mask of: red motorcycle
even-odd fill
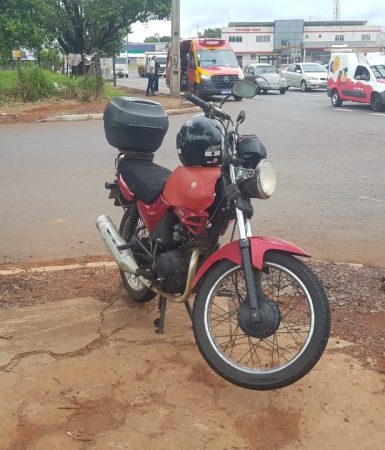
[[[168,117],[160,104],[149,100],[121,97],[113,99],[107,107],[104,116],[105,132],[108,142],[120,151],[116,159],[116,180],[105,184],[116,204],[125,210],[118,231],[107,215],[97,217],[97,226],[107,248],[119,266],[123,283],[130,297],[138,302],[146,302],[158,295],[161,318],[156,320],[157,332],[163,332],[167,300],[184,303],[192,320],[195,339],[200,351],[207,362],[217,373],[229,381],[245,388],[263,390],[280,388],[295,382],[309,372],[322,355],[328,340],[330,329],[330,311],[327,296],[317,277],[298,257],[309,256],[296,246],[277,238],[252,235],[250,221],[253,214],[252,198],[267,199],[273,194],[276,183],[276,172],[266,158],[266,149],[255,135],[242,135],[237,131],[247,116],[242,110],[235,121],[221,108],[228,96],[218,106],[188,93],[184,96],[204,111],[186,120],[177,136],[177,149],[182,165],[171,171],[152,162],[154,153],[160,147],[168,128]],[[249,99],[255,95],[255,85],[239,80],[234,84],[232,95]],[[229,243],[223,245],[221,239],[233,222],[233,228]],[[188,303],[191,296],[195,296],[193,307]],[[233,239],[236,229],[240,239]]]

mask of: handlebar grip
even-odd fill
[[[189,101],[203,109],[203,111],[207,112],[210,108],[210,103],[209,103],[205,101],[193,94],[189,92],[185,92],[184,94],[184,98]]]

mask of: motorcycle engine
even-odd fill
[[[161,252],[172,249],[178,246],[178,244],[175,240],[173,236],[173,231],[178,221],[178,219],[172,211],[167,211],[157,225],[155,229],[151,233],[151,238],[153,245],[158,241],[159,252]]]
[[[179,221],[179,220],[172,211],[168,211],[163,217],[151,234],[152,246],[157,245],[157,253],[155,257],[155,275],[159,282],[159,287],[163,290],[170,293],[180,293],[184,292],[190,258],[189,254],[186,248],[181,246],[188,241],[187,231]]]
[[[160,280],[159,286],[163,290],[170,293],[181,293],[184,291],[185,287],[189,263],[189,256],[187,250],[183,248],[168,251],[160,254],[156,256],[155,274],[157,279]]]

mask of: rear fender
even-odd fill
[[[302,249],[286,241],[277,238],[260,236],[248,238],[250,239],[252,262],[253,266],[262,271],[264,256],[267,251],[278,251],[285,252],[290,254],[308,257],[309,255]],[[242,258],[241,255],[239,240],[231,242],[220,248],[209,257],[200,268],[194,279],[193,286],[194,288],[204,274],[218,261],[226,259],[233,262],[238,265],[241,265]]]

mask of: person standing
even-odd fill
[[[159,80],[159,74],[160,64],[156,59],[155,62],[155,73],[154,78],[153,89],[154,93],[157,92],[159,92],[159,84],[158,86]]]
[[[146,92],[146,96],[150,95],[150,91],[153,96],[154,94],[154,86],[155,72],[155,68],[156,56],[153,56],[150,61],[147,65],[146,69],[148,80],[148,82]]]

